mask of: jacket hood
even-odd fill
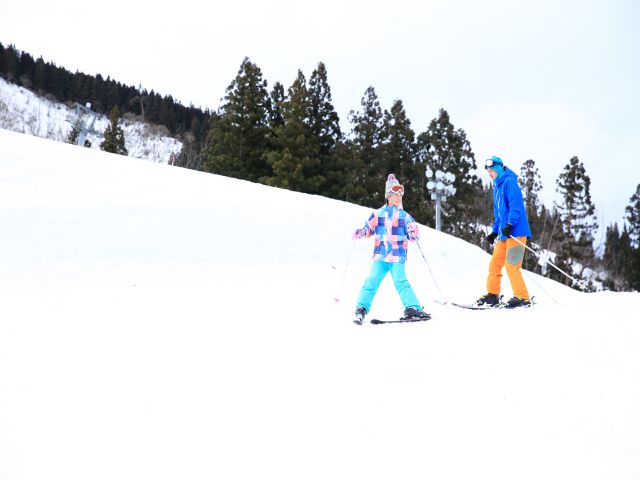
[[[504,169],[504,173],[497,178],[496,179],[494,183],[497,186],[501,185],[507,178],[511,178],[517,182],[517,175],[511,170],[507,167],[505,165]]]

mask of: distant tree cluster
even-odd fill
[[[50,62],[46,62],[41,58],[35,59],[28,53],[17,50],[13,45],[5,47],[0,43],[0,76],[11,82],[22,86],[37,93],[64,103],[75,102],[82,104],[91,103],[91,108],[98,113],[108,115],[116,106],[121,114],[129,113],[139,116],[142,121],[165,126],[172,135],[194,143],[201,142],[207,132],[210,113],[193,106],[186,107],[177,102],[170,96],[162,96],[152,91],[148,92],[144,89],[124,85],[109,78],[104,79],[100,74],[93,76],[78,72],[73,73]]]

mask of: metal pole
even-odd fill
[[[441,231],[441,194],[437,193],[436,196],[436,229],[437,231]]]
[[[428,262],[424,254],[419,242],[416,242],[417,245],[430,273],[435,285],[439,292],[440,296],[442,300],[440,303],[444,304],[448,303],[444,296],[435,276],[432,271]]]
[[[352,246],[343,272],[342,277],[340,281],[336,295],[334,298],[335,302],[339,302],[340,300],[340,295],[347,271],[352,256],[354,251],[355,244],[355,240],[353,241],[352,242]]]

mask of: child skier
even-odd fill
[[[359,294],[355,314],[354,323],[362,325],[365,315],[371,310],[371,305],[380,284],[388,272],[391,274],[396,289],[405,308],[403,319],[414,318],[427,319],[431,317],[422,308],[405,274],[405,263],[407,255],[408,241],[417,241],[419,237],[418,226],[413,217],[402,208],[402,199],[404,192],[404,188],[396,178],[394,174],[390,174],[387,179],[385,191],[386,205],[372,213],[363,228],[356,229],[353,235],[353,240],[365,237],[375,236],[374,260],[369,277],[365,282]]]
[[[495,219],[491,233],[486,240],[491,244],[497,239],[489,267],[489,273],[487,281],[487,293],[476,301],[476,305],[500,306],[500,297],[502,270],[505,265],[514,295],[506,304],[506,308],[512,308],[531,305],[528,292],[520,270],[524,256],[525,250],[523,246],[531,235],[530,229],[523,201],[523,197],[517,181],[517,177],[515,173],[505,166],[499,157],[494,156],[485,161],[485,168],[493,183],[493,206]]]

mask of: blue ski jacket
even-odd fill
[[[524,205],[522,193],[518,184],[516,174],[506,166],[503,173],[494,181],[493,189],[494,211],[494,221],[492,231],[499,234],[498,239],[503,241],[507,238],[501,233],[507,224],[511,224],[513,228],[510,234],[515,237],[524,237],[531,238],[531,232]]]

